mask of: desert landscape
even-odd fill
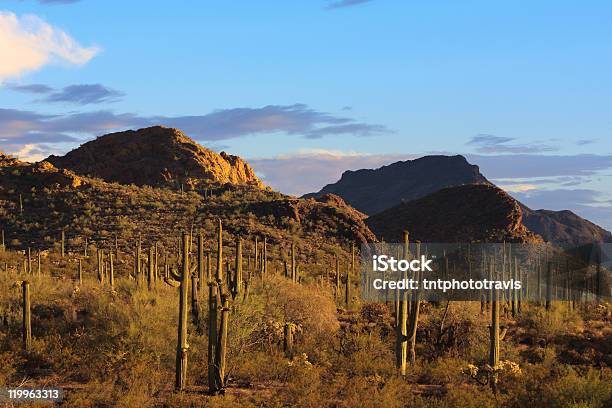
[[[612,1],[492,1],[310,0],[306,1],[6,0],[0,2],[0,407],[133,408],[612,408],[612,52]]]
[[[345,173],[338,183],[300,198],[280,193],[265,185],[242,158],[202,147],[178,129],[158,126],[100,136],[67,154],[28,164],[5,154],[0,157],[0,361],[0,385],[30,388],[59,387],[65,390],[61,407],[131,406],[400,407],[608,407],[612,402],[612,341],[609,267],[610,233],[570,212],[531,210],[494,185],[461,156],[430,156],[374,169]],[[360,268],[360,249],[367,243],[406,242],[405,258],[415,255],[414,244],[432,242],[545,246],[551,255],[539,263],[561,279],[576,269],[572,283],[548,301],[491,291],[479,301],[430,301],[413,292],[381,303],[366,300]],[[490,257],[484,260],[487,270],[503,274],[529,266],[511,257]],[[483,262],[476,250],[467,261],[445,256],[447,270]],[[584,263],[568,266],[553,254],[566,253],[577,259],[580,251]],[[367,200],[381,190],[375,203]]]

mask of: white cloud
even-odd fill
[[[8,78],[18,77],[24,73],[39,69],[43,66],[52,63],[66,63],[74,65],[83,65],[95,56],[101,50],[96,47],[83,47],[67,33],[61,29],[51,25],[35,15],[26,15],[19,17],[13,13],[0,11],[0,83]]]
[[[43,160],[46,156],[40,146],[36,144],[27,144],[23,146],[18,150],[13,152],[8,152],[12,155],[23,161],[30,162],[35,162]]]
[[[499,185],[500,188],[508,192],[525,192],[535,190],[537,189],[537,186],[533,184],[510,184],[508,185]]]

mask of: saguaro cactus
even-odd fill
[[[97,265],[98,279],[101,284],[103,284],[104,280],[103,269],[103,251],[99,249],[97,249]]]
[[[61,257],[64,258],[65,256],[65,232],[62,228],[61,235]]]
[[[226,365],[227,343],[229,324],[229,315],[230,311],[229,302],[229,294],[224,292],[221,296],[221,315],[219,327],[219,334],[216,352],[216,360],[215,364],[216,372],[216,379],[218,386],[221,391],[225,386],[225,373]]]
[[[254,268],[256,271],[259,270],[259,245],[258,238],[256,235],[254,245]]]
[[[198,235],[198,249],[197,256],[198,286],[198,290],[202,290],[202,286],[204,282],[205,276],[205,270],[204,247],[204,237],[202,232],[200,231]]]
[[[264,237],[263,248],[263,256],[262,260],[263,264],[263,275],[261,276],[266,276],[268,271],[268,265],[267,246],[267,237]]]
[[[285,323],[284,329],[283,350],[287,358],[293,358],[294,342],[294,325],[291,323]]]
[[[209,390],[211,394],[217,394],[225,387],[225,374],[228,330],[229,326],[229,293],[224,289],[222,253],[222,223],[219,219],[218,231],[217,254],[217,268],[216,275],[214,280],[209,281],[209,323],[208,356],[208,376]],[[220,322],[218,322],[218,308],[220,304],[221,312]]]
[[[30,281],[22,281],[22,295],[23,299],[22,310],[22,324],[23,346],[23,351],[26,353],[30,352],[31,348],[32,341],[31,318],[30,286]]]
[[[500,317],[499,308],[498,290],[493,288],[491,291],[491,325],[489,326],[490,332],[489,366],[491,370],[489,378],[489,384],[495,393],[497,389],[498,377],[497,369],[499,364],[500,332],[500,326],[499,321]],[[494,275],[494,264],[492,259],[491,267],[490,265],[491,275]]]
[[[215,361],[216,355],[217,330],[218,318],[217,314],[218,306],[217,300],[218,296],[218,284],[216,279],[209,279],[208,282],[209,291],[208,302],[208,315],[209,319],[208,326],[208,380],[209,390],[213,395],[219,389],[216,379]]]
[[[112,291],[114,288],[115,283],[114,278],[114,264],[113,253],[114,252],[110,251],[109,256],[109,283]]]
[[[336,301],[339,302],[340,292],[340,260],[338,255],[336,252],[336,264],[335,285],[335,293]]]
[[[154,260],[154,249],[152,245],[149,250],[148,259],[147,282],[148,286],[148,290],[150,291],[154,289],[155,282],[155,278],[154,273],[155,273]]]
[[[164,281],[171,286],[180,288],[179,293],[179,312],[178,339],[176,353],[176,370],[175,389],[178,391],[183,391],[186,385],[187,366],[188,358],[187,325],[188,303],[190,268],[190,264],[188,247],[190,236],[186,231],[182,236],[183,246],[186,250],[182,251],[182,271],[179,276],[170,268],[169,277]]]
[[[351,283],[350,268],[347,268],[345,284],[345,303],[347,308],[351,307],[350,306],[351,300]]]
[[[552,304],[553,292],[552,273],[553,263],[549,261],[547,264],[546,279],[546,294],[545,307],[547,311],[550,311]]]
[[[240,237],[236,237],[236,249],[235,272],[235,277],[233,281],[232,295],[234,299],[241,293],[243,284],[243,279],[242,256],[242,242]]]
[[[418,289],[413,293],[412,297],[408,327],[408,334],[410,341],[409,359],[411,365],[415,365],[416,355],[416,337],[418,325],[420,308],[420,299],[422,280],[422,272],[420,273],[416,273],[418,284]],[[416,257],[420,259],[420,242],[416,240]]]
[[[200,318],[198,298],[199,298],[198,291],[199,278],[195,272],[191,276],[192,283],[191,290],[191,311],[193,318],[194,323],[199,329],[200,323]]]
[[[407,346],[407,340],[408,342],[407,331],[408,303],[408,294],[406,290],[402,290],[399,295],[399,303],[396,330],[396,366],[402,376],[406,376]],[[404,236],[404,242],[403,259],[408,260],[408,254],[409,236],[407,231],[404,231],[403,238]],[[408,275],[404,272],[404,280]]]
[[[295,243],[292,243],[291,248],[291,278],[293,282],[297,282],[296,269],[296,260],[295,247]]]

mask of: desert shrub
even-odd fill
[[[338,354],[332,365],[341,371],[353,376],[381,376],[388,377],[393,376],[396,372],[395,365],[395,359],[392,348],[392,344],[388,341],[384,341],[377,333],[368,334],[343,330],[339,337],[339,345]]]
[[[414,377],[418,383],[427,384],[436,384],[440,385],[451,384],[457,385],[465,382],[466,378],[462,371],[468,364],[467,360],[449,357],[440,357],[430,361],[422,361],[411,374],[411,377]]]
[[[433,307],[428,309],[419,328],[419,340],[429,356],[433,358],[446,354],[457,356],[468,359],[480,359],[488,353],[488,343],[482,341],[489,337],[487,316],[480,315],[480,304],[476,302],[451,302],[446,311],[446,303],[440,307]]]
[[[421,398],[413,394],[411,385],[404,380],[395,376],[386,379],[380,376],[350,377],[339,375],[330,386],[328,393],[331,393],[329,400],[337,404],[332,406],[347,408],[354,407],[372,408],[379,407],[399,408],[408,406],[413,407],[421,407],[423,402]]]
[[[553,340],[555,337],[571,333],[582,332],[584,323],[578,311],[571,310],[559,302],[555,302],[551,310],[547,311],[543,308],[530,307],[522,314],[520,324],[526,326],[530,335],[537,338],[542,339],[547,343]]]
[[[564,366],[563,370],[564,372],[553,381],[543,383],[540,396],[542,404],[553,408],[575,406],[586,406],[592,408],[602,408],[612,406],[612,379],[609,370],[600,370],[589,368],[581,372],[569,366]]]
[[[322,293],[316,285],[297,285],[281,277],[271,276],[266,278],[265,284],[261,289],[261,300],[264,305],[263,313],[266,317],[269,330],[272,334],[271,339],[276,335],[278,343],[281,338],[282,328],[287,321],[296,324],[299,330],[299,348],[310,356],[314,356],[325,349],[326,345],[330,345],[334,339],[339,327],[334,302],[327,293]]]

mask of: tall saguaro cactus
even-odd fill
[[[65,232],[62,228],[61,235],[61,257],[64,258],[65,256]]]
[[[241,293],[243,285],[243,270],[242,265],[243,261],[242,256],[242,242],[240,237],[236,237],[236,249],[235,272],[235,277],[233,281],[232,295],[234,299]]]
[[[218,342],[217,343],[215,363],[216,373],[216,381],[220,390],[222,390],[225,386],[226,357],[227,353],[227,344],[229,324],[229,315],[230,311],[229,302],[229,294],[224,292],[221,296],[221,316],[219,326]]]
[[[190,237],[189,233],[184,232],[182,237],[183,247],[186,249],[182,251],[182,271],[180,275],[176,274],[171,268],[169,272],[170,276],[165,279],[166,283],[174,287],[179,287],[179,313],[178,336],[176,355],[176,368],[175,389],[178,391],[184,391],[186,384],[188,353],[187,328],[189,284],[190,274],[189,243]]]
[[[22,281],[22,295],[23,299],[22,310],[22,324],[23,346],[23,351],[26,353],[30,352],[31,348],[32,340],[31,317],[30,285],[30,281]]]
[[[418,287],[412,295],[408,328],[408,334],[410,342],[409,358],[411,366],[415,364],[416,356],[416,337],[418,325],[420,308],[420,299],[422,280],[422,272],[420,273],[416,273]],[[416,240],[416,257],[420,259],[420,242]]]
[[[149,250],[148,259],[147,278],[148,290],[150,291],[154,289],[155,281],[155,277],[154,252],[154,248],[152,245]]]
[[[204,247],[204,237],[202,232],[200,231],[198,235],[198,247],[197,256],[198,286],[198,290],[202,290],[202,286],[204,282],[205,276],[205,270]]]
[[[497,389],[498,377],[497,368],[499,364],[500,332],[500,324],[499,322],[500,318],[499,301],[498,296],[499,298],[498,290],[491,288],[491,325],[489,326],[490,334],[489,363],[491,370],[489,380],[489,384],[495,393]],[[492,276],[494,273],[494,264],[492,259],[490,270]]]
[[[227,341],[229,325],[229,297],[228,288],[224,288],[222,253],[223,242],[222,241],[222,223],[219,219],[218,230],[217,255],[217,269],[215,279],[209,281],[209,322],[208,355],[208,376],[209,390],[211,394],[216,394],[223,390],[225,383],[225,374],[227,347]],[[218,314],[220,306],[220,321]]]
[[[399,294],[399,303],[396,330],[396,366],[402,376],[406,376],[407,346],[408,341],[407,332],[408,302],[408,294],[406,290],[402,290]],[[408,249],[409,241],[409,236],[407,231],[404,231],[403,236],[404,240],[403,259],[408,260],[409,253]],[[404,278],[407,278],[407,274],[404,272]]]
[[[294,348],[294,323],[285,323],[284,329],[283,350],[287,358],[293,358]]]
[[[114,252],[110,251],[109,256],[109,285],[110,283],[111,290],[113,290],[115,285],[114,274],[114,264],[113,253]]]
[[[547,264],[546,279],[546,292],[545,309],[549,312],[552,306],[553,290],[552,274],[553,264],[553,263],[549,261]]]
[[[337,252],[336,254],[336,261],[335,282],[335,293],[336,301],[339,302],[340,292],[340,260]]]

